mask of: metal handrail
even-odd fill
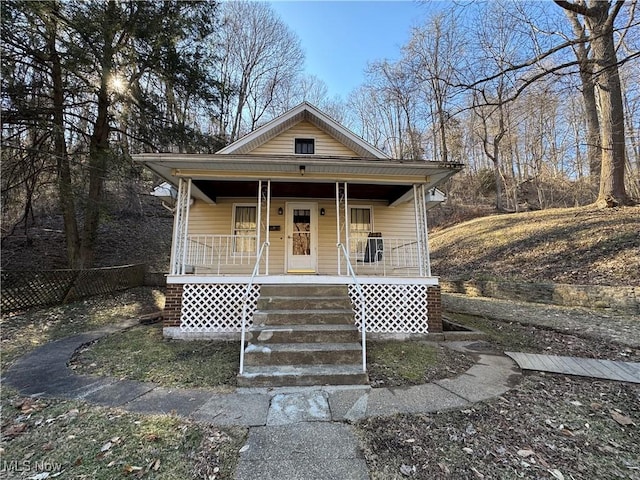
[[[364,292],[360,283],[358,280],[351,263],[349,256],[345,247],[342,243],[338,243],[337,248],[342,251],[346,261],[347,270],[353,281],[360,298],[361,326],[361,331],[362,337],[361,341],[362,345],[362,368],[366,374],[366,318],[365,299]]]
[[[246,327],[247,305],[249,295],[253,286],[254,280],[258,273],[260,261],[265,248],[268,248],[270,244],[267,240],[261,246],[258,253],[252,274],[246,288],[242,301],[242,319],[241,342],[240,364],[239,373],[242,374],[244,366],[244,348],[246,332]]]

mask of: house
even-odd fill
[[[167,285],[163,330],[165,337],[184,339],[240,337],[250,341],[241,358],[241,373],[245,373],[243,360],[264,354],[277,362],[276,348],[259,349],[260,342],[275,338],[285,330],[290,331],[306,317],[326,328],[360,330],[360,350],[364,367],[366,333],[425,333],[442,331],[440,292],[437,277],[431,275],[426,210],[429,204],[444,199],[435,187],[460,170],[462,164],[392,159],[316,108],[305,102],[212,155],[155,153],[134,155],[134,160],[145,165],[177,189],[170,270]],[[320,332],[310,333],[308,324],[296,342],[319,341]],[[299,361],[324,363],[317,349]],[[171,199],[176,192],[164,187],[157,195]]]

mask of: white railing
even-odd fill
[[[256,259],[253,271],[244,293],[242,300],[242,313],[241,336],[241,345],[240,362],[239,373],[242,374],[244,366],[244,354],[245,348],[244,348],[246,333],[246,324],[248,300],[254,283],[255,278],[257,275],[259,270],[261,258],[266,247],[268,252],[269,242],[265,241],[261,246]]]
[[[187,265],[215,270],[217,274],[224,273],[224,267],[235,265],[250,265],[256,260],[256,236],[230,235],[188,235],[187,240],[185,262]]]
[[[364,291],[358,280],[355,272],[353,268],[346,249],[342,243],[337,243],[338,253],[338,258],[342,254],[345,260],[347,270],[352,279],[360,300],[361,337],[362,349],[362,367],[364,372],[366,372],[366,325],[366,305]]]
[[[364,239],[352,240],[352,251],[350,256],[352,264],[354,264],[356,273],[389,276],[415,276],[419,268],[419,254],[417,241],[413,239],[386,237],[369,237]]]

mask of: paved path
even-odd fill
[[[161,387],[150,383],[74,374],[67,366],[67,362],[80,346],[109,334],[135,325],[138,321],[132,320],[95,331],[73,336],[44,345],[18,359],[3,375],[2,381],[18,389],[21,394],[76,399],[141,413],[174,414],[198,421],[220,425],[241,425],[249,427],[247,442],[241,450],[237,474],[237,480],[261,479],[296,480],[369,479],[368,471],[349,423],[370,416],[385,416],[400,413],[427,413],[467,407],[473,403],[502,395],[517,381],[520,372],[511,359],[502,355],[487,354],[477,342],[449,342],[449,346],[475,355],[476,363],[463,375],[418,386],[390,388],[350,387],[320,387],[261,389],[238,389],[232,394],[218,394],[205,389],[179,389]]]
[[[559,356],[546,355],[511,352],[504,353],[517,362],[521,369],[563,374],[635,383],[640,383],[640,363],[634,362],[628,362]]]
[[[455,347],[476,355],[477,363],[463,374],[456,377],[418,386],[374,389],[366,386],[284,388],[270,389],[238,389],[232,394],[218,394],[205,389],[175,389],[142,382],[75,374],[66,365],[75,351],[84,344],[136,324],[133,320],[102,329],[73,336],[44,345],[21,357],[3,373],[2,382],[13,386],[23,395],[56,397],[81,400],[140,413],[173,414],[203,422],[221,425],[240,425],[250,427],[247,442],[241,451],[237,474],[238,479],[318,480],[369,479],[368,471],[349,423],[369,416],[432,412],[467,407],[473,403],[504,394],[517,380],[520,373],[512,360],[504,356],[475,351],[463,341]]]

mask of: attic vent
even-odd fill
[[[315,154],[315,140],[306,138],[295,138],[295,154]]]

